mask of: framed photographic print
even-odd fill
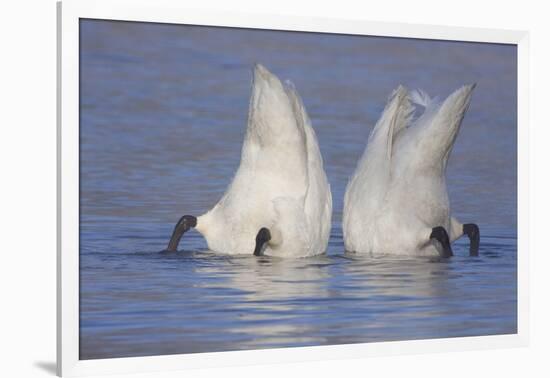
[[[527,36],[525,32],[379,23],[189,10],[172,1],[112,1],[105,3],[86,0],[58,3],[58,232],[58,375],[142,372],[259,363],[490,348],[525,345],[528,337],[527,222]]]

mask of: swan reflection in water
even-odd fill
[[[255,335],[253,339],[247,338],[235,344],[235,349],[280,347],[290,344],[297,346],[336,344],[377,341],[383,334],[383,340],[402,339],[404,334],[399,331],[405,324],[408,329],[417,325],[419,338],[425,331],[432,319],[453,313],[455,305],[460,305],[460,300],[448,300],[456,296],[456,288],[452,279],[461,276],[449,262],[439,258],[401,258],[393,256],[374,257],[350,254],[293,259],[285,259],[267,256],[256,258],[252,256],[224,256],[225,264],[208,264],[197,267],[195,272],[198,276],[225,277],[215,282],[200,282],[196,284],[210,292],[222,291],[225,316],[232,316],[232,327],[223,331],[236,335]],[[345,328],[354,328],[357,332],[349,332],[343,337],[341,330]]]
[[[85,268],[81,290],[81,359],[224,351],[295,346],[306,346],[513,333],[516,329],[516,286],[512,283],[503,286],[515,272],[515,265],[510,263],[509,255],[515,250],[514,241],[488,236],[478,259],[467,256],[468,242],[464,240],[457,244],[457,255],[451,259],[439,258],[384,256],[345,253],[334,246],[341,243],[341,232],[335,231],[336,239],[330,245],[331,253],[308,258],[285,259],[268,256],[238,255],[223,255],[211,252],[199,246],[205,240],[196,232],[189,233],[187,243],[198,248],[170,254],[159,254],[155,252],[124,254],[117,252],[82,255],[81,263]],[[160,232],[159,237],[151,241],[151,248],[164,238]],[[98,272],[104,272],[101,280],[94,279]]]

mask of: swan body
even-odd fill
[[[248,123],[241,154],[241,161],[233,180],[220,200],[212,209],[192,221],[183,232],[192,226],[204,236],[210,249],[217,252],[231,254],[260,254],[285,257],[290,256],[304,257],[323,253],[327,247],[330,231],[332,207],[332,199],[316,136],[301,100],[291,83],[283,83],[263,66],[255,65],[249,111]],[[175,227],[173,238],[179,225],[185,217]]]
[[[451,216],[449,200],[447,193],[445,174],[448,158],[470,100],[475,84],[458,89],[442,102],[430,99],[423,91],[409,93],[402,85],[392,93],[381,117],[370,134],[366,149],[347,187],[344,202],[343,227],[345,249],[351,252],[378,254],[430,255],[452,256],[450,243],[466,233],[471,239],[471,255],[477,254],[479,239],[479,229],[473,224],[464,225]],[[425,107],[424,113],[413,121],[415,106]]]

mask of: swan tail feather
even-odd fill
[[[417,105],[419,105],[425,108],[426,108],[432,103],[434,99],[431,98],[424,90],[420,89],[415,89],[417,90],[412,90],[410,93],[410,98],[413,103]]]

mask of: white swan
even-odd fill
[[[264,67],[258,64],[254,67],[253,87],[250,101],[248,125],[242,149],[240,166],[227,190],[219,202],[204,215],[197,217],[187,215],[182,217],[174,229],[167,251],[175,251],[183,234],[192,227],[203,234],[211,251],[232,254],[245,254],[305,257],[323,253],[327,246],[331,227],[332,199],[315,133],[299,96],[290,82],[284,84]]]
[[[475,85],[468,85],[456,90],[442,103],[431,99],[422,91],[409,93],[402,85],[392,93],[381,117],[370,134],[366,149],[347,187],[344,202],[343,229],[346,251],[376,254],[440,255],[445,257],[452,256],[451,243],[465,233],[470,237],[470,255],[477,255],[479,244],[479,230],[476,224],[462,224],[451,215],[445,177],[447,161],[469,103]],[[424,113],[413,122],[414,104],[425,107]]]

